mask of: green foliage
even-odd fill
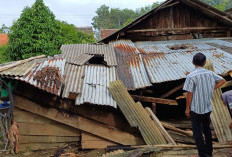
[[[216,8],[223,11],[232,7],[232,0],[200,0],[203,2]]]
[[[25,7],[20,17],[13,25],[9,34],[9,42],[8,46],[7,51],[11,60],[18,60],[28,58],[34,56],[43,54],[48,55],[54,55],[60,53],[59,49],[62,43],[62,37],[60,33],[61,29],[57,22],[56,22],[54,14],[50,11],[48,7],[44,5],[43,0],[38,0],[30,7]]]
[[[7,27],[4,23],[0,29],[0,33],[8,33],[10,29],[10,27]]]
[[[69,44],[86,43],[92,43],[96,41],[93,34],[89,34],[81,31],[77,31],[77,28],[72,24],[68,24],[68,23],[63,21],[61,22],[62,21],[57,21],[58,24],[61,28],[61,35],[63,39],[62,45],[63,44]]]
[[[1,47],[0,45],[0,64],[4,63],[9,61],[9,57],[6,52],[7,48],[7,46],[6,45],[2,45]]]
[[[109,6],[103,5],[99,8],[98,8],[96,12],[97,16],[95,16],[92,20],[92,24],[95,30],[96,30],[96,35],[98,39],[100,34],[101,33],[99,33],[101,29],[117,29],[121,28],[125,26],[131,22],[135,19],[156,7],[161,3],[152,3],[154,4],[150,5],[135,10],[128,9],[110,8]]]
[[[120,27],[120,29],[126,26],[132,22],[133,20],[134,19],[129,19],[122,25],[124,26]]]

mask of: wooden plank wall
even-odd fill
[[[19,147],[20,151],[30,150],[45,149],[46,149],[63,146],[67,143],[74,143],[79,144],[80,142],[80,131],[77,129],[54,121],[35,114],[25,111],[19,109],[15,107],[14,112],[14,118],[17,123],[18,123],[19,127],[20,136],[19,143]]]
[[[118,145],[117,143],[104,139],[98,136],[93,135],[86,132],[81,132],[81,145],[82,149],[104,149],[108,147],[106,146],[111,146]]]
[[[231,36],[231,31],[229,27],[227,27],[213,19],[183,4],[179,3],[179,4],[169,7],[160,10],[138,24],[131,28],[127,30],[122,38],[130,39],[134,41],[152,40],[156,41],[161,40],[177,40],[192,39],[193,37],[192,33],[198,33],[203,34],[203,36],[207,38],[218,37],[224,37]],[[197,28],[197,30],[181,30],[176,28]],[[164,29],[159,31],[155,30],[148,31],[145,29]],[[133,32],[135,30],[145,30],[147,31]],[[176,30],[169,31],[167,29],[174,29]],[[211,30],[205,28],[216,28]],[[200,28],[204,28],[204,29],[200,30]]]

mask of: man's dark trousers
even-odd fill
[[[213,152],[212,145],[212,135],[210,125],[210,114],[211,112],[203,114],[198,114],[194,112],[191,111],[191,120],[193,132],[194,137],[196,145],[197,145],[198,152],[200,157],[208,157],[212,156],[212,150]],[[203,135],[204,133],[205,138],[204,140]]]

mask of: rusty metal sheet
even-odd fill
[[[59,96],[61,92],[61,88],[63,83],[63,78],[64,72],[65,60],[61,58],[59,59],[52,59],[44,61],[41,63],[36,64],[27,74],[22,77],[17,77],[15,78],[26,82],[36,87],[46,91],[48,92]]]
[[[206,43],[220,43],[220,41],[215,39],[203,39],[201,40],[168,41],[164,42],[141,42],[135,43],[136,47],[141,51],[143,61],[150,80],[153,83],[159,83],[169,81],[178,80],[186,77],[188,73],[194,70],[194,67],[192,63],[192,59],[195,54],[199,52],[206,54],[207,58],[211,59],[213,63],[215,68],[215,72],[218,74],[224,74],[232,70],[232,55],[222,50],[208,44]],[[181,48],[176,50],[171,49],[176,46],[178,49],[178,45],[183,45],[187,46],[186,50]]]
[[[144,88],[152,85],[149,80],[145,67],[142,60],[141,55],[138,50],[131,41],[125,40],[121,40],[110,43],[115,47],[116,56],[118,64],[117,69],[119,77],[119,79],[123,81],[123,82],[126,86],[128,90],[133,90],[141,88]]]

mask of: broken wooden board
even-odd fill
[[[132,98],[135,100],[144,102],[148,102],[161,104],[174,105],[178,105],[177,101],[175,100],[165,99],[157,98],[142,96],[136,95],[132,95]]]
[[[129,124],[120,112],[117,112],[116,109],[111,108],[110,110],[103,110],[101,106],[87,105],[74,105],[75,102],[68,99],[62,99],[54,95],[49,94],[49,95],[45,92],[39,89],[33,87],[26,84],[19,84],[19,88],[18,86],[15,92],[16,94],[29,99],[40,104],[51,106],[76,114],[89,119],[95,120],[118,129],[126,132],[133,133],[135,129],[128,127]],[[41,97],[46,97],[46,99],[41,99]]]
[[[80,136],[80,131],[74,128],[67,127],[67,129],[62,125],[56,125],[42,124],[24,123],[18,123],[19,127],[20,135],[26,135],[43,136]]]
[[[194,138],[192,137],[187,136],[183,134],[170,130],[166,131],[168,132],[173,139],[174,139],[176,143],[187,144],[195,144]]]
[[[222,92],[220,88],[219,88],[213,92],[212,105],[213,110],[210,117],[215,131],[219,142],[223,143],[224,142],[231,141],[232,139],[231,131],[229,127],[230,121],[231,123],[231,118],[229,112],[227,108],[223,103],[221,99]],[[205,68],[209,70],[214,71],[214,68],[212,62],[209,60],[207,60],[207,62],[205,66]]]
[[[72,114],[68,114],[65,112],[61,112],[54,108],[43,107],[38,104],[27,99],[16,95],[14,95],[15,106],[19,108],[27,111],[47,118],[61,123],[72,127],[95,135],[114,142],[125,145],[134,145],[143,144],[143,142],[140,138],[136,137],[133,135],[108,126],[92,120],[87,119],[77,115]]]
[[[118,144],[105,139],[101,138],[97,136],[95,136],[85,132],[82,132],[81,135],[81,145],[82,149],[104,149],[108,147],[106,146],[111,146],[118,145]]]
[[[109,90],[114,99],[117,103],[120,109],[132,127],[136,127],[138,128],[146,143],[151,145],[158,144],[162,144],[167,143],[167,142],[157,127],[147,113],[141,104],[136,104],[128,92],[126,88],[123,84],[122,81],[114,81],[110,83],[110,85]]]
[[[18,123],[19,127],[20,135],[24,135],[26,136],[28,135],[41,136],[80,136],[80,131],[74,128],[69,126],[49,119],[26,111],[24,111],[15,107],[13,113],[15,121]]]
[[[67,143],[67,142],[65,143],[36,143],[20,144],[19,147],[19,151],[24,151],[39,150],[46,150],[56,148],[62,147],[68,144],[77,144],[77,141],[76,143],[70,142],[72,143]]]
[[[38,137],[38,135],[34,136],[24,135],[20,135],[19,139],[20,143],[20,144],[37,143],[64,143],[69,142],[67,143],[72,142],[78,142],[80,141],[80,137],[78,136],[66,136],[68,135],[64,136],[43,136],[39,135]]]

